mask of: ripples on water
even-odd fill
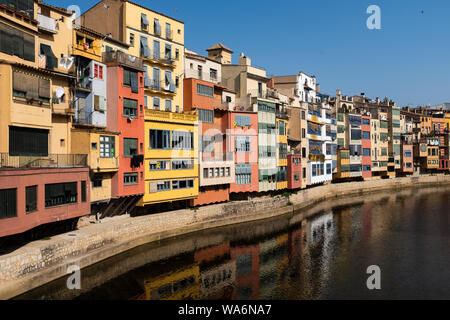
[[[333,206],[327,204],[311,218],[297,222],[294,216],[200,232],[189,236],[140,247],[82,270],[82,290],[74,292],[65,288],[65,279],[61,279],[23,295],[18,299],[379,299],[450,299],[450,224],[449,219],[450,191],[439,189],[413,190],[396,193],[357,197],[351,200],[333,201]],[[381,291],[371,291],[366,288],[366,268],[371,265],[378,265],[381,269]]]

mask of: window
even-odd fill
[[[161,26],[158,19],[155,18],[154,21],[154,31],[156,35],[160,36],[161,34]]]
[[[156,110],[160,110],[160,98],[156,97],[153,97],[153,109]]]
[[[125,117],[136,118],[138,117],[137,112],[137,105],[138,101],[136,100],[135,100],[124,98],[123,101],[123,109],[124,115]]]
[[[153,58],[159,60],[160,58],[160,42],[156,40],[154,40],[153,43]]]
[[[364,125],[370,125],[370,119],[363,118],[362,123]]]
[[[226,168],[225,169],[225,175],[228,177],[230,177],[230,168],[228,167]]]
[[[179,49],[176,49],[175,52],[175,59],[178,60],[179,58]]]
[[[217,71],[216,69],[212,69],[211,67],[210,72],[210,78],[214,80],[217,80]]]
[[[148,18],[147,20],[147,15],[145,14],[141,14],[141,29],[146,30],[148,29],[149,23]]]
[[[150,149],[170,149],[170,131],[166,130],[160,130],[150,129]]]
[[[138,174],[136,173],[125,173],[124,176],[124,185],[134,185],[138,184]]]
[[[66,183],[50,184],[45,185],[45,207],[51,207],[69,204],[77,203],[77,196],[78,198],[77,189],[77,182],[70,183]]]
[[[363,151],[363,156],[371,156],[371,149],[369,148],[364,148]]]
[[[371,166],[369,165],[363,165],[363,171],[366,172],[370,172],[371,170]]]
[[[305,111],[302,111],[301,115],[301,119],[304,120],[306,120],[306,115]]]
[[[54,68],[58,68],[58,60],[56,56],[54,54],[52,50],[51,46],[41,43],[40,46],[40,54],[45,56],[46,58],[46,69],[50,69],[53,70]]]
[[[87,201],[86,194],[86,181],[81,181],[81,202],[85,202]]]
[[[150,171],[157,171],[170,170],[170,161],[162,160],[160,161],[150,161]]]
[[[370,140],[370,132],[368,131],[363,131],[363,139],[368,140]]]
[[[306,176],[306,168],[302,168],[302,172],[304,179]]]
[[[332,164],[328,163],[326,166],[326,174],[328,175],[332,174]]]
[[[17,215],[17,189],[2,189],[4,190],[0,190],[0,219],[7,218],[16,217]]]
[[[172,100],[166,99],[165,102],[165,110],[167,111],[171,111],[172,109]]]
[[[102,186],[102,176],[100,175],[96,176],[98,175],[94,176],[92,180],[92,184],[93,188],[101,188]]]
[[[279,121],[279,135],[286,135],[285,127],[285,123],[283,121]]]
[[[42,102],[47,104],[50,103],[51,92],[50,89],[50,80],[26,74],[22,72],[14,71],[13,74],[13,97],[17,98],[28,99],[33,99],[36,101]]]
[[[350,155],[353,156],[361,156],[362,152],[362,146],[360,145],[350,145]]]
[[[192,132],[178,131],[172,131],[172,147],[173,149],[186,150],[192,150],[194,147],[193,134]]]
[[[184,189],[189,189],[194,187],[194,180],[190,179],[192,180],[180,180],[172,181],[172,188],[173,190]]]
[[[9,152],[11,156],[48,156],[48,139],[49,131],[47,130],[35,129],[18,127],[14,127],[10,126],[9,129]]]
[[[412,154],[410,150],[405,150],[404,153],[404,157],[408,157],[408,158],[412,157]]]
[[[213,96],[214,91],[213,87],[207,86],[201,84],[197,84],[197,94],[200,95],[208,97],[213,98],[214,94]]]
[[[160,181],[162,182],[157,182],[157,192],[166,191],[170,191],[171,189],[170,185],[170,181]]]
[[[111,136],[100,136],[100,157],[103,158],[114,158],[115,156],[115,137]]]
[[[214,177],[214,168],[209,168],[209,177],[212,178]]]
[[[300,177],[299,173],[295,173],[297,174],[294,174],[294,182],[299,182],[300,181]]]
[[[212,110],[198,109],[198,118],[200,122],[209,123],[214,123],[214,111]]]
[[[123,85],[129,87],[131,87],[133,93],[137,93],[139,92],[138,81],[138,74],[136,71],[132,71],[127,69],[124,69],[123,72]]]
[[[250,137],[248,136],[236,136],[235,139],[235,151],[238,152],[250,152],[251,150]]]
[[[26,187],[26,212],[29,213],[37,210],[37,186],[29,186],[31,187]],[[1,199],[1,195],[0,197]]]
[[[208,178],[209,177],[208,172],[208,168],[204,168],[203,171],[203,178]]]
[[[354,140],[361,140],[361,130],[351,130],[351,139]]]
[[[137,148],[138,143],[138,139],[128,138],[124,138],[123,140],[124,148],[123,153],[124,151],[124,157],[133,157],[133,156],[138,154],[138,146]]]
[[[103,80],[103,66],[97,65],[99,64],[94,64],[94,78],[96,78],[102,80]]]
[[[193,169],[194,167],[194,161],[190,160],[174,160],[176,161],[172,161],[172,170],[184,170]]]
[[[135,38],[133,33],[130,33],[129,40],[130,46],[133,47],[134,47],[134,40]]]

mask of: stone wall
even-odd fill
[[[383,180],[376,180],[326,185],[304,190],[291,195],[289,199],[285,197],[266,198],[249,201],[233,202],[202,207],[195,210],[187,209],[133,218],[126,216],[115,218],[99,224],[93,224],[71,233],[56,236],[47,241],[43,240],[30,243],[11,253],[0,257],[0,298],[10,298],[66,275],[67,266],[75,264],[83,268],[143,244],[205,229],[268,218],[300,211],[316,203],[329,199],[335,199],[340,196],[386,190],[404,189],[409,187],[432,186],[450,184],[450,175],[436,175],[434,176],[420,176]]]

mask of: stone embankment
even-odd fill
[[[73,232],[56,236],[51,239],[32,242],[6,255],[0,256],[0,299],[11,298],[66,275],[69,266],[76,265],[83,268],[143,244],[211,228],[264,219],[300,211],[315,204],[345,196],[387,190],[398,190],[415,187],[450,185],[450,175],[424,175],[401,178],[325,185],[300,191],[287,197],[264,198],[247,201],[233,202],[202,207],[195,210],[187,209],[133,218],[125,216],[107,220],[102,223],[88,225]]]

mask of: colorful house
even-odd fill
[[[117,173],[112,178],[112,197],[116,200],[110,202],[102,215],[109,215],[122,210],[127,211],[134,207],[144,193],[145,188],[144,151],[144,145],[147,145],[144,136],[145,131],[144,108],[144,85],[143,62],[138,58],[121,51],[104,52],[103,60],[107,68],[107,94],[108,108],[106,129],[111,132],[120,132],[119,143],[115,146],[112,137],[104,142],[104,152],[110,151],[109,157],[113,156],[113,150],[118,150],[114,155],[118,156],[119,167]]]

